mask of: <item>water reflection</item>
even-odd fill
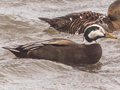
[[[76,70],[78,70],[91,73],[100,73],[98,72],[102,69],[100,68],[104,65],[100,62],[96,63],[98,64],[88,65],[84,65],[78,66],[74,66],[72,67]]]

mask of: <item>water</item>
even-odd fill
[[[120,86],[120,67],[119,63],[120,59],[120,44],[119,46],[120,40],[120,31],[115,31],[117,32],[112,33],[118,37],[118,39],[117,40],[111,39],[101,39],[97,41],[101,44],[103,50],[103,54],[101,59],[99,63],[97,65],[93,65],[74,67],[68,66],[60,63],[52,62],[47,60],[27,59],[19,59],[17,58],[12,54],[8,51],[1,48],[0,49],[0,90],[119,90]],[[66,0],[10,0],[1,0],[0,5],[0,47],[8,46],[13,47],[17,45],[24,44],[40,40],[44,40],[56,37],[60,38],[58,37],[69,39],[79,43],[83,42],[82,41],[82,35],[76,36],[78,35],[72,35],[64,33],[58,34],[60,33],[56,32],[53,28],[48,28],[49,26],[48,24],[42,21],[38,20],[38,17],[48,17],[50,18],[62,16],[71,13],[75,12],[88,11],[93,11],[105,14],[107,14],[107,10],[109,6],[114,0],[101,0]]]

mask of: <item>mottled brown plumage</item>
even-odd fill
[[[120,0],[117,0],[115,1],[109,6],[108,11],[107,13],[109,18],[108,22],[108,26],[111,28],[112,27],[114,27],[115,32],[117,29],[117,31],[120,30]]]
[[[98,24],[104,27],[108,32],[112,32],[114,28],[109,29],[107,25],[108,24],[104,24],[103,21],[105,21],[105,23],[110,23],[109,20],[109,18],[107,17],[103,18],[104,15],[103,14],[89,11],[84,12],[76,13],[69,14],[65,16],[55,18],[51,19],[39,17],[39,19],[44,21],[50,24],[50,26],[54,28],[58,31],[60,32],[64,32],[72,34],[78,33],[77,34],[83,33],[86,27],[93,24]],[[101,16],[102,18],[102,19],[100,18]]]
[[[50,24],[50,26],[56,29],[57,31],[62,32],[66,32],[72,34],[79,33],[77,34],[83,33],[86,27],[92,24],[99,23],[103,23],[100,21],[96,21],[99,17],[100,16],[104,14],[102,14],[93,12],[89,12],[87,11],[88,12],[75,13],[69,14],[65,16],[54,18],[53,19],[43,18],[39,17],[39,19],[44,21]]]
[[[58,17],[58,18],[70,21],[70,19],[71,17],[73,21],[74,20],[81,17],[84,19],[91,21],[94,21],[98,19],[99,17],[100,16],[104,14],[88,11],[84,11],[86,12],[74,13],[73,13],[60,17]]]
[[[65,32],[69,33],[74,34],[77,32],[78,34],[83,33],[86,27],[92,24],[97,23],[99,24],[100,23],[102,23],[101,25],[109,32],[117,31],[120,30],[120,1],[118,0],[116,1],[115,1],[109,6],[107,16],[106,16],[101,20],[103,21],[99,20],[99,21],[98,23],[98,20],[99,19],[100,19],[100,17],[104,15],[101,13],[99,13],[88,11],[77,13],[73,13],[60,17],[52,18],[54,19],[42,18],[41,17],[38,19],[45,21],[50,24],[50,26],[54,28],[58,31],[61,32]],[[97,20],[97,22],[95,21]]]

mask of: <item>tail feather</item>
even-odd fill
[[[50,24],[50,23],[52,19],[40,17],[37,19],[39,19],[46,22]]]
[[[20,51],[15,48],[1,47],[8,50],[13,53],[16,57],[25,58],[27,58],[27,52],[25,51]]]
[[[56,29],[56,30],[62,32],[60,31],[66,32],[63,30],[67,30],[66,29],[69,24],[71,22],[63,19],[57,18],[52,19],[44,18],[39,17],[39,19],[44,21],[50,24],[50,26]]]
[[[14,48],[2,47],[3,48],[8,50],[12,52],[21,52],[19,50],[15,50]]]

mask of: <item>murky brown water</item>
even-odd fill
[[[117,32],[112,33],[118,37],[118,39],[117,40],[109,39],[101,39],[97,41],[101,44],[101,45],[103,49],[103,55],[101,59],[99,64],[93,66],[89,65],[90,66],[85,66],[73,67],[58,63],[44,60],[26,59],[21,59],[15,58],[15,56],[8,51],[1,48],[0,49],[0,90],[119,90],[120,88],[120,43],[120,33],[118,30]],[[61,16],[74,12],[89,11],[93,11],[102,13],[107,14],[107,10],[109,6],[114,0],[73,0],[37,0],[1,0],[0,5],[0,47],[6,46],[10,46],[12,47],[18,45],[27,43],[40,40],[44,40],[56,37],[60,37],[69,39],[79,43],[83,42],[82,41],[82,35],[76,36],[78,35],[72,35],[64,33],[59,34],[51,28],[47,29],[49,26],[48,24],[44,22],[37,19],[37,17],[49,17],[49,18]]]

